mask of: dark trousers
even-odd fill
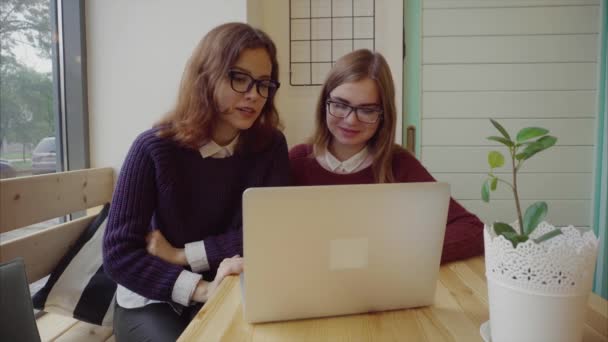
[[[115,337],[117,342],[159,342],[176,341],[179,336],[184,330],[201,306],[199,305],[193,307],[185,308],[182,314],[178,314],[169,304],[163,303],[156,303],[147,305],[141,308],[129,309],[123,308],[117,305],[114,314],[113,328]]]

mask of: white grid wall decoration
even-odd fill
[[[321,85],[334,62],[343,55],[357,49],[366,48],[373,51],[375,47],[375,0],[290,0],[290,84],[295,86],[316,85]]]

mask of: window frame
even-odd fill
[[[59,171],[79,170],[90,167],[89,142],[89,126],[88,105],[86,39],[85,6],[84,0],[51,0],[51,18],[53,25],[53,35],[58,38],[54,40],[52,55],[53,70],[54,78],[55,117],[56,135],[58,143],[56,147],[57,151],[57,163]]]

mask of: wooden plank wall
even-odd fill
[[[453,196],[487,222],[498,220],[514,221],[515,215],[512,194],[503,189],[495,194],[489,206],[480,201],[480,188],[488,169],[486,158],[488,151],[505,149],[487,141],[485,137],[496,134],[488,119],[495,118],[511,131],[528,126],[542,126],[558,137],[557,146],[529,161],[521,171],[520,193],[524,206],[537,200],[547,200],[549,205],[548,220],[555,224],[589,226],[591,211],[593,156],[596,112],[597,56],[599,44],[600,0],[424,0],[422,14],[422,87],[421,160],[436,178],[451,182]]]

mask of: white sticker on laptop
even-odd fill
[[[330,270],[342,270],[349,269],[366,268],[368,265],[368,245],[369,243],[368,238],[351,238],[347,239],[336,239],[330,241],[330,249],[329,253],[330,259]]]

